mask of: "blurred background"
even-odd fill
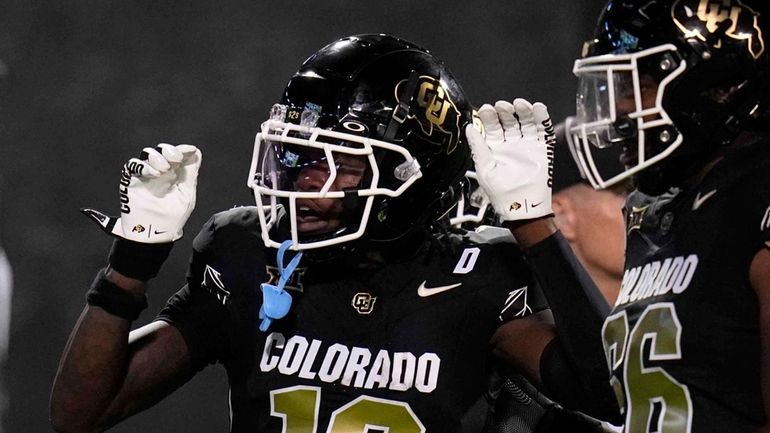
[[[0,4],[0,240],[13,272],[6,266],[0,249],[0,353],[7,346],[0,377],[1,432],[48,432],[48,396],[61,351],[84,304],[84,295],[96,271],[104,265],[111,240],[77,211],[85,205],[115,214],[118,209],[118,182],[121,164],[144,148],[160,142],[196,144],[203,150],[204,160],[199,179],[198,205],[187,225],[186,236],[179,241],[149,293],[150,309],[142,314],[136,327],[151,321],[166,299],[181,286],[193,236],[213,212],[253,202],[245,185],[255,133],[291,75],[303,60],[326,43],[350,34],[379,32],[393,34],[423,45],[446,62],[475,104],[519,97],[546,102],[556,122],[573,112],[575,81],[570,68],[588,36],[604,0],[527,0],[472,2],[428,0],[291,1],[35,0],[3,0]],[[162,403],[110,430],[116,432],[228,432],[227,380],[223,368],[211,366]]]

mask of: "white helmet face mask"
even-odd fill
[[[463,223],[481,224],[484,220],[487,211],[490,207],[490,201],[486,194],[478,183],[476,172],[469,170],[465,175],[469,183],[468,188],[469,194],[463,193],[457,203],[454,216],[449,218],[449,224],[457,228],[461,228]]]
[[[278,248],[285,239],[277,238],[275,228],[283,218],[287,218],[293,250],[305,250],[338,244],[360,238],[364,234],[375,198],[379,196],[398,197],[422,176],[419,164],[406,149],[401,146],[354,134],[365,130],[366,126],[354,121],[341,123],[352,133],[346,133],[284,122],[281,107],[278,103],[273,109],[274,116],[262,124],[260,132],[256,136],[250,172],[247,184],[254,192],[263,240],[266,246]],[[384,151],[391,160],[401,161],[392,174],[400,183],[394,189],[380,186],[381,173],[376,159]]]
[[[567,130],[572,137],[574,154],[583,174],[595,188],[607,188],[654,164],[667,156],[681,144],[683,138],[673,127],[672,121],[661,105],[668,84],[686,69],[685,61],[677,62],[672,54],[678,50],[671,43],[629,54],[608,54],[576,60],[573,71],[579,80],[575,123]],[[616,168],[599,168],[598,159],[607,157],[607,153],[617,162]],[[655,68],[655,74],[664,78],[656,80],[643,72]],[[650,146],[651,138],[661,144],[654,149]]]

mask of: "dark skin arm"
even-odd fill
[[[556,332],[553,317],[548,309],[533,314],[521,319],[512,320],[504,324],[497,329],[491,340],[493,354],[506,363],[514,367],[516,371],[522,374],[539,387],[542,383],[540,372],[540,362],[544,349],[556,337]]]
[[[585,273],[568,250],[560,253],[553,236],[558,232],[552,217],[546,216],[537,219],[504,223],[511,231],[522,248],[535,255],[529,257],[538,281],[543,287],[554,311],[547,310],[522,319],[509,322],[497,330],[492,340],[494,353],[526,375],[531,382],[540,386],[552,398],[569,409],[579,410],[598,418],[614,421],[618,416],[616,402],[608,381],[601,341],[600,330],[607,306],[592,284]],[[544,245],[550,253],[547,260],[543,262],[542,249]],[[584,312],[577,315],[571,312],[573,307],[580,309],[585,308]],[[598,298],[601,302],[595,304],[591,297]],[[535,253],[534,248],[540,248],[540,253]],[[538,245],[547,240],[548,244]],[[557,292],[549,294],[549,290]]]
[[[51,394],[50,407],[50,419],[55,430],[61,432],[95,432],[102,431],[133,414],[152,406],[192,377],[194,373],[188,348],[180,332],[174,327],[162,322],[155,322],[130,332],[131,322],[95,306],[86,306],[70,336],[61,359]],[[106,276],[111,282],[132,293],[142,296],[146,289],[146,283],[126,277],[113,270],[108,270]]]
[[[553,339],[556,335],[556,331],[553,317],[550,311],[546,310],[534,314],[523,319],[510,321],[501,326],[494,334],[491,341],[494,354],[513,366],[535,383],[541,384],[540,369],[540,358],[545,348]],[[522,222],[505,222],[504,226],[510,229],[519,244],[523,248],[527,248],[547,238],[556,232],[556,227],[551,216]]]
[[[770,416],[770,244],[768,247],[759,251],[755,256],[750,266],[749,275],[751,285],[756,293],[759,303],[760,357],[760,380],[762,391],[766,418]],[[770,421],[766,421],[765,424],[756,430],[757,433],[766,433],[770,432]]]

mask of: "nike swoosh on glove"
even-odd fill
[[[106,232],[116,237],[142,243],[150,244],[171,243],[182,237],[184,225],[194,209],[196,201],[197,178],[203,155],[198,148],[189,144],[174,145],[163,143],[154,148],[150,147],[144,148],[140,158],[132,158],[123,166],[119,189],[121,206],[120,217],[109,216],[96,210],[85,208],[80,210],[92,219]]]
[[[494,107],[486,103],[477,111],[486,135],[482,135],[473,125],[466,126],[466,134],[472,152],[479,184],[486,193],[496,211],[503,220],[510,221],[533,219],[552,214],[551,202],[553,162],[555,138],[554,129],[546,106],[538,102],[534,104],[520,98],[514,100],[512,104],[506,101],[498,101]]]

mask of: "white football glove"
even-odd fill
[[[107,233],[125,239],[141,243],[152,244],[169,243],[177,240],[183,236],[183,227],[193,210],[196,200],[197,175],[202,161],[202,154],[196,146],[184,144],[175,146],[163,143],[154,148],[148,147],[143,149],[141,158],[132,158],[123,166],[120,185],[121,214],[119,218],[106,215],[93,209],[80,210],[100,225]]]
[[[484,136],[471,124],[466,129],[466,135],[473,155],[478,181],[490,199],[494,208],[503,220],[510,221],[532,219],[552,214],[551,202],[553,162],[555,138],[554,129],[546,105],[539,103],[531,104],[523,99],[515,99],[512,104],[505,101],[498,101],[493,108],[489,103],[484,105],[477,111],[485,132]]]

